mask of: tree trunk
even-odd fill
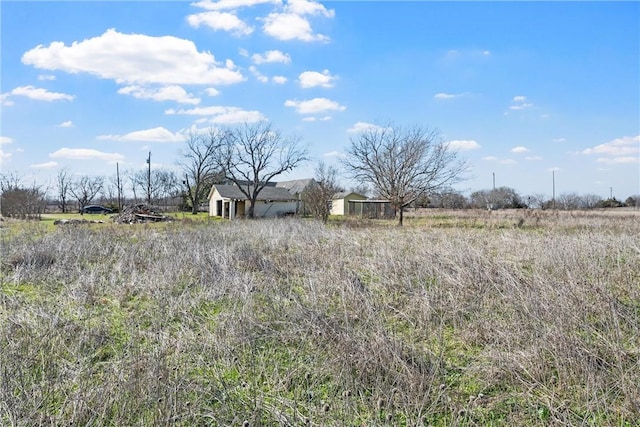
[[[257,194],[256,194],[249,200],[250,204],[247,211],[246,212],[246,217],[249,219],[253,219],[255,215],[255,206],[257,198]]]
[[[402,226],[403,224],[403,220],[404,206],[401,205],[399,208],[399,219],[398,226]]]

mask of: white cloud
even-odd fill
[[[336,102],[326,98],[314,98],[314,99],[302,101],[294,100],[287,100],[284,105],[287,107],[291,107],[295,108],[298,114],[316,114],[325,113],[331,111],[343,111],[347,109]]]
[[[369,130],[378,130],[383,128],[377,125],[365,122],[356,122],[351,128],[347,129],[347,132],[352,133],[357,133]]]
[[[0,136],[0,145],[9,144],[13,143],[13,139],[9,137],[4,136]]]
[[[293,40],[299,40],[307,42],[320,41],[325,42],[329,40],[327,36],[320,34],[314,34],[310,23],[305,17],[292,13],[272,13],[262,19],[264,22],[263,29],[264,33],[276,39],[284,41]]]
[[[4,162],[12,157],[12,155],[11,153],[7,153],[0,149],[0,164],[1,166]]]
[[[196,105],[200,103],[200,99],[195,97],[180,86],[174,85],[158,88],[148,88],[134,85],[124,87],[118,90],[119,94],[131,95],[139,99],[147,99],[160,102],[165,101],[174,101],[180,103]]]
[[[291,62],[290,55],[282,52],[278,50],[270,50],[260,54],[256,54],[252,55],[252,59],[255,64],[272,63],[283,63],[287,64]]]
[[[534,105],[530,103],[522,103],[524,104],[514,105],[510,106],[509,109],[512,110],[521,110],[532,107]]]
[[[525,101],[527,100],[526,96],[518,95],[519,96],[514,96],[512,100],[515,104],[516,105],[513,105],[509,106],[509,110],[523,110],[529,108],[533,106],[533,104]]]
[[[165,114],[170,115],[184,115],[207,116],[211,116],[209,121],[213,123],[223,123],[227,124],[244,123],[251,123],[261,121],[267,119],[264,115],[258,111],[247,111],[237,107],[219,106],[210,106],[208,107],[198,107],[187,110],[182,109],[178,110],[170,109],[165,111]]]
[[[249,69],[250,72],[255,76],[257,80],[263,83],[267,83],[269,79],[268,78],[268,77],[260,73],[256,66],[250,66]]]
[[[543,159],[543,157],[539,156],[528,156],[524,159],[531,161],[538,161]]]
[[[78,160],[102,160],[112,162],[116,162],[124,160],[124,156],[118,153],[108,153],[99,151],[94,149],[80,148],[68,148],[64,147],[50,154],[49,157],[54,158]]]
[[[460,94],[454,94],[442,93],[438,93],[434,95],[435,100],[436,99],[452,99],[457,98],[463,96]]]
[[[636,163],[640,162],[640,135],[635,136],[629,136],[615,139],[606,143],[598,145],[594,147],[583,150],[581,154],[588,155],[597,154],[601,156],[596,161],[600,163],[611,164],[623,164]]]
[[[255,30],[234,14],[233,13],[213,11],[210,11],[187,16],[187,21],[192,27],[198,29],[200,25],[204,25],[216,31],[226,31],[238,36],[250,35]]]
[[[597,162],[607,164],[627,164],[638,163],[640,159],[636,156],[637,157],[629,156],[620,156],[622,157],[608,158],[599,158],[598,157]]]
[[[71,73],[88,73],[104,79],[112,79],[121,84],[203,84],[216,85],[237,83],[244,80],[242,74],[236,70],[220,66],[216,61],[214,55],[208,52],[199,52],[192,41],[170,36],[157,37],[140,34],[124,34],[110,28],[103,35],[66,45],[62,42],[53,42],[48,46],[40,45],[26,52],[22,57],[22,62],[40,69],[59,70]]]
[[[326,153],[325,154],[324,152],[323,157],[332,158],[332,157],[339,158],[346,158],[346,154],[342,152],[336,151],[331,151]]]
[[[214,88],[207,88],[205,91],[208,96],[214,97],[219,95],[220,93],[220,91]]]
[[[508,165],[517,164],[517,161],[516,161],[512,159],[500,159],[494,156],[486,156],[486,157],[481,158],[486,161],[498,162],[499,164],[503,164]]]
[[[523,146],[517,146],[509,150],[513,153],[524,153],[529,151],[528,148],[527,148]]]
[[[286,77],[282,76],[273,76],[272,79],[273,82],[277,84],[285,84],[288,80]]]
[[[35,164],[30,165],[31,168],[40,169],[49,169],[54,168],[58,166],[58,163],[54,161],[52,161],[48,162]]]
[[[59,124],[58,127],[64,128],[68,128],[73,127],[73,122],[71,121],[66,121]]]
[[[241,8],[246,7],[250,7],[262,4],[274,4],[279,5],[282,3],[281,0],[221,0],[215,1],[207,0],[203,0],[190,4],[193,6],[208,10],[232,10]]]
[[[3,93],[5,94],[0,94],[0,105],[5,106],[10,106],[14,105],[14,102],[10,100],[9,99],[10,93]]]
[[[558,143],[562,143],[566,141],[566,139],[564,138],[556,138],[552,140],[554,141],[552,142]]]
[[[333,81],[337,79],[337,77],[331,75],[329,71],[325,69],[322,73],[314,71],[308,71],[302,72],[299,76],[298,80],[301,87],[304,88],[320,87],[329,88],[333,87],[334,85]]]
[[[175,143],[185,141],[185,135],[179,133],[173,133],[163,127],[157,127],[155,128],[131,132],[124,135],[101,135],[96,138],[102,140],[127,141],[144,141],[142,142]]]
[[[226,112],[222,114],[217,115],[210,119],[210,123],[223,124],[233,124],[250,123],[254,123],[266,120],[266,118],[263,114],[258,111],[248,111],[239,108],[235,109],[230,109]]]
[[[474,140],[454,140],[446,142],[447,147],[454,150],[464,151],[468,151],[481,148],[481,145]]]
[[[59,100],[68,100],[70,101],[74,99],[74,96],[62,93],[54,92],[50,92],[47,90],[42,88],[38,88],[29,85],[15,88],[11,91],[11,95],[18,96],[23,96],[27,97],[31,99],[45,101],[49,102]]]
[[[301,15],[322,15],[326,17],[334,17],[335,13],[334,10],[330,10],[326,9],[323,5],[317,2],[308,0],[289,0],[286,7],[285,11]]]
[[[53,75],[39,75],[38,78],[39,81],[52,81],[56,79],[57,78]]]

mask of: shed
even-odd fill
[[[334,196],[331,202],[331,215],[349,215],[349,202],[357,200],[366,200],[367,197],[357,193],[353,192],[337,192]]]
[[[348,214],[352,216],[357,216],[362,218],[375,219],[391,219],[396,217],[396,210],[391,206],[391,202],[387,200],[370,200],[350,200],[348,203]]]
[[[244,216],[247,211],[251,203],[248,199],[236,185],[213,185],[209,195],[209,215],[231,219]],[[255,217],[274,217],[291,214],[295,213],[298,205],[298,201],[296,197],[285,188],[280,187],[266,186],[259,192],[254,209],[254,213]]]

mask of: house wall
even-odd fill
[[[217,201],[221,199],[220,195],[216,189],[209,200],[209,216],[220,216],[220,214],[217,210]]]
[[[257,201],[254,209],[254,213],[255,217],[275,217],[287,214],[295,214],[297,206],[297,201],[275,201],[273,202]]]

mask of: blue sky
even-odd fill
[[[456,187],[465,192],[491,188],[494,174],[497,186],[513,187],[522,195],[551,194],[554,174],[557,194],[573,192],[623,198],[640,193],[640,2],[412,2],[273,0],[205,0],[197,2],[179,1],[101,2],[1,1],[0,166],[3,172],[17,172],[24,180],[51,186],[60,167],[77,174],[114,176],[117,161],[122,172],[143,170],[148,151],[152,151],[152,167],[177,169],[180,148],[188,131],[268,119],[286,135],[298,136],[309,149],[312,160],[284,178],[310,177],[318,160],[334,166],[360,128],[390,122],[434,128],[470,165],[469,180]]]

